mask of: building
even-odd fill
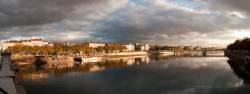
[[[30,39],[28,40],[11,40],[3,42],[1,42],[0,47],[0,49],[4,50],[8,48],[9,47],[17,45],[21,45],[32,46],[39,46],[52,45],[50,44],[49,43],[49,42],[45,40],[41,39]]]
[[[202,50],[202,47],[198,46],[194,47],[194,50]]]
[[[90,43],[86,43],[89,47],[94,48],[103,47],[107,44],[104,43],[94,42],[88,42]]]
[[[135,45],[131,44],[120,44],[125,47],[127,48],[122,51],[135,51]]]
[[[150,49],[150,45],[148,44],[144,44],[145,49],[143,50],[148,51]]]
[[[0,51],[4,50],[2,42],[0,42]]]
[[[136,43],[135,46],[135,50],[138,51],[148,51],[150,49],[150,45],[148,44],[140,44]]]
[[[49,45],[49,42],[45,41],[47,40],[37,39],[32,39],[28,40],[21,40],[22,45],[35,46],[42,46]]]
[[[184,50],[194,50],[194,47],[192,46],[182,46],[180,47]]]

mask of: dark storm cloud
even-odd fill
[[[36,36],[52,40],[68,40],[73,41],[98,40],[116,42],[148,42],[156,44],[169,43],[186,43],[191,44],[204,43],[210,41],[222,41],[227,36],[226,40],[240,38],[237,36],[233,36],[231,30],[240,30],[249,31],[250,24],[249,17],[250,9],[249,5],[250,1],[244,0],[167,0],[93,0],[0,0],[0,39],[8,39],[18,37],[31,37]],[[217,36],[216,34],[222,34]]]
[[[56,0],[0,0],[0,29],[4,28],[20,26],[37,25],[41,25],[43,24],[57,22],[71,16],[72,11],[74,11],[75,7],[80,5],[83,6],[92,6],[98,3],[104,2],[104,0]]]
[[[217,9],[225,11],[237,11],[245,13],[248,13],[249,16],[250,12],[250,8],[249,4],[250,6],[250,1],[248,0],[204,0],[209,3],[210,7],[213,9]]]
[[[89,36],[86,34],[95,28],[94,21],[102,18],[106,16],[115,9],[118,8],[120,3],[125,3],[126,0],[122,0],[118,3],[116,3],[112,0],[0,0],[0,30],[1,34],[0,38],[1,40],[10,39],[26,38],[33,37],[39,37],[44,38],[50,40],[59,40],[63,39],[65,40],[69,39],[69,41],[77,41],[82,40]],[[60,36],[66,36],[63,38]]]
[[[98,29],[97,31],[92,34],[94,37],[98,37],[102,39],[105,39],[109,41],[113,41],[114,40],[120,42],[148,42],[161,44],[162,43],[166,43],[182,41],[186,42],[195,41],[195,39],[201,39],[205,37],[211,37],[206,34],[218,31],[222,32],[233,29],[237,29],[248,28],[249,19],[243,19],[229,15],[225,14],[217,13],[198,13],[201,11],[194,11],[196,10],[191,11],[183,9],[176,7],[172,8],[168,8],[157,6],[147,6],[141,5],[143,6],[131,6],[127,9],[123,10],[120,12],[116,13],[115,17],[110,20],[105,19],[103,22],[103,27]]]

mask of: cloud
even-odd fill
[[[246,0],[206,0],[204,1],[208,2],[208,6],[212,9],[214,9],[222,11],[235,11],[239,12],[246,13],[249,15],[250,11],[250,5],[249,7],[250,1]]]
[[[221,45],[225,45],[236,39],[241,37],[233,32],[242,32],[242,30],[246,33],[250,31],[249,14],[250,12],[249,1],[243,0],[236,1],[234,0],[118,0],[52,0],[0,0],[0,39],[7,39],[19,37],[33,37],[35,36],[45,38],[51,40],[62,40],[61,36],[67,36],[62,39],[75,42],[78,41],[96,40],[116,42],[148,42],[154,44],[203,45],[213,44],[218,46],[218,41],[228,41]]]
[[[119,2],[115,2],[115,0],[69,0],[52,0],[54,1],[48,0],[0,0],[0,29],[1,35],[0,39],[10,38],[19,36],[26,37],[38,36],[42,37],[47,36],[45,37],[49,39],[56,38],[58,39],[62,33],[66,34],[75,33],[77,32],[83,36],[87,33],[91,31],[93,25],[96,20],[105,18],[113,11],[123,5],[128,0],[122,0]]]
[[[212,41],[213,40],[209,34],[215,32],[224,32],[233,29],[240,29],[250,27],[245,23],[249,23],[249,19],[244,19],[226,14],[216,12],[212,11],[208,12],[203,12],[199,9],[195,10],[194,8],[190,8],[181,6],[160,0],[155,0],[155,2],[149,1],[144,3],[143,5],[135,3],[132,3],[124,9],[122,9],[115,14],[115,16],[110,19],[103,20],[102,27],[97,30],[98,31],[92,33],[93,37],[97,37],[102,39],[106,39],[107,41],[128,42],[149,42],[159,44],[175,44],[204,45],[204,42]],[[221,40],[218,36],[216,40]]]

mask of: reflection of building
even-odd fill
[[[34,46],[42,46],[49,45],[49,42],[45,41],[47,40],[40,39],[31,39],[27,40],[14,40],[6,41],[1,43],[1,49],[7,49],[9,47],[17,45],[21,45]]]
[[[25,79],[38,80],[39,80],[43,79],[48,78],[48,73],[32,73],[30,74],[24,74],[23,77]]]
[[[124,57],[110,58],[106,60],[110,61],[123,62],[127,64],[129,66],[136,64],[148,64],[150,62],[150,58],[147,56],[130,56],[128,57]]]
[[[95,65],[88,70],[91,72],[96,72],[100,71],[105,70],[105,67],[100,67],[96,65]]]
[[[135,63],[140,64],[140,63],[144,63],[148,64],[150,62],[150,58],[146,56],[146,57],[135,58]]]
[[[135,59],[128,59],[126,63],[127,63],[128,66],[130,66],[134,64],[135,63]]]
[[[150,58],[148,57],[142,58],[143,60],[142,61],[146,63],[149,63],[150,62]]]
[[[56,57],[47,57],[41,58],[48,63],[45,65],[45,69],[49,70],[50,69],[56,68],[57,69],[61,69],[71,67],[75,66],[74,65],[74,61],[72,57],[58,56]]]

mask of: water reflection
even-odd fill
[[[249,63],[245,63],[245,61],[238,60],[235,58],[230,58],[228,61],[228,63],[234,72],[239,78],[243,79],[245,85],[246,84],[250,84],[250,64]]]
[[[102,60],[102,62],[82,64],[75,64],[71,67],[57,68],[58,69],[50,68],[46,68],[42,70],[35,70],[31,72],[32,68],[29,68],[29,70],[22,70],[19,74],[24,77],[22,83],[26,89],[29,94],[97,94],[226,94],[234,94],[240,92],[247,92],[241,85],[242,80],[235,76],[232,71],[230,67],[227,63],[227,58],[223,57],[153,57],[143,56],[141,57],[133,57],[111,58]],[[30,75],[37,75],[30,78],[29,79]],[[94,71],[92,72],[85,72],[87,71]],[[43,74],[45,76],[40,76]],[[42,77],[39,79],[37,78]],[[35,78],[37,79],[30,79]]]
[[[44,57],[37,57],[35,60],[34,64],[37,70],[41,70],[44,69],[44,65],[47,63],[43,60],[41,59]]]
[[[52,62],[54,63],[48,62],[50,63],[46,62],[45,61],[43,57],[37,57],[35,60],[34,65],[28,66],[19,66],[21,67],[18,73],[19,76],[25,79],[39,80],[39,76],[41,80],[49,76],[44,76],[42,75],[47,75],[52,73],[57,74],[62,74],[66,72],[95,72],[102,71],[108,68],[117,68],[121,67],[137,65],[142,64],[147,64],[151,61],[150,60],[148,56],[133,56],[131,57],[126,57],[108,58],[98,58],[102,61],[92,62],[80,62],[82,63],[74,62]]]

